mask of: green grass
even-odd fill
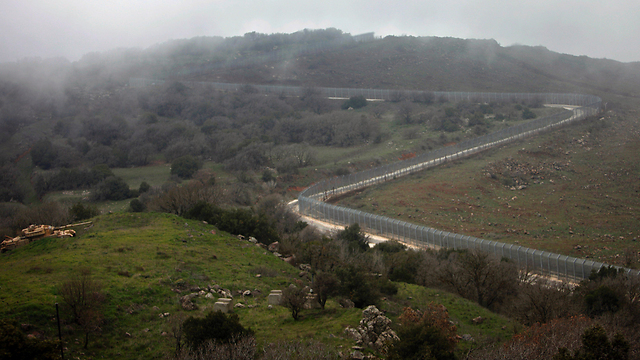
[[[147,182],[150,186],[160,186],[168,180],[170,176],[171,164],[161,164],[159,165],[150,165],[141,167],[125,168],[116,168],[112,169],[114,175],[121,178],[133,189],[137,189],[143,181]]]
[[[178,302],[180,296],[190,293],[188,289],[179,294],[171,290],[184,283],[186,288],[217,284],[234,292],[235,302],[243,302],[248,307],[234,310],[243,324],[255,330],[259,345],[282,340],[300,340],[315,339],[333,347],[349,348],[354,342],[343,334],[344,327],[356,326],[361,318],[361,309],[343,309],[334,300],[329,300],[324,310],[304,310],[299,321],[293,320],[289,311],[281,307],[267,308],[267,296],[272,289],[282,289],[298,278],[298,270],[263,249],[219,231],[213,226],[165,214],[143,213],[138,214],[121,213],[104,215],[94,218],[92,227],[78,230],[78,237],[65,239],[45,238],[19,249],[0,255],[0,304],[0,318],[10,318],[33,325],[46,336],[53,337],[57,334],[54,319],[56,302],[63,302],[58,293],[59,286],[83,268],[91,269],[92,276],[101,283],[107,298],[104,310],[105,320],[102,333],[92,338],[88,351],[82,350],[82,334],[67,323],[62,326],[69,357],[86,356],[124,359],[161,358],[172,350],[172,338],[161,333],[169,331],[168,320],[157,315],[167,312],[173,315],[182,311]],[[381,302],[381,306],[393,320],[397,317],[404,305],[418,308],[430,301],[443,302],[460,328],[460,334],[469,333],[477,339],[504,338],[508,334],[502,329],[507,321],[467,301],[445,293],[400,283],[400,295]],[[199,309],[186,314],[201,317],[214,306],[215,299],[195,298]],[[490,318],[482,328],[469,325],[470,319],[477,316]],[[236,290],[252,290],[255,296],[244,298],[235,294]],[[265,269],[271,269],[265,276],[255,277]]]

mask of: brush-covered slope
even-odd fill
[[[331,299],[324,310],[303,310],[301,320],[294,321],[286,308],[276,307],[268,310],[267,297],[271,289],[280,289],[300,281],[299,270],[258,246],[217,230],[214,226],[165,214],[149,213],[122,213],[104,215],[93,219],[93,227],[79,230],[78,237],[63,239],[53,238],[41,239],[25,247],[0,255],[0,319],[14,319],[30,332],[56,339],[55,302],[61,303],[60,286],[83,271],[90,271],[92,278],[100,283],[106,298],[102,311],[104,320],[98,333],[90,335],[89,349],[83,350],[83,333],[69,321],[69,314],[61,311],[63,336],[68,356],[117,358],[122,359],[163,358],[172,352],[175,342],[171,335],[170,318],[182,312],[188,316],[202,316],[211,309],[219,294],[211,298],[198,296],[193,299],[198,309],[185,312],[180,306],[180,297],[215,285],[232,292],[235,302],[246,306],[234,310],[243,325],[255,330],[258,346],[280,341],[314,339],[332,348],[353,346],[354,342],[342,333],[346,326],[357,326],[362,314],[360,309],[344,309]],[[462,334],[468,333],[480,341],[485,338],[507,338],[510,333],[509,321],[465,300],[446,293],[401,283],[398,296],[385,298],[379,305],[394,320],[406,305],[422,309],[430,300],[445,304]],[[471,324],[477,315],[487,319],[481,326]],[[252,296],[241,296],[238,291],[251,290]],[[460,346],[468,349],[471,343]]]

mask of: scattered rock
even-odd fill
[[[198,309],[197,305],[192,302],[192,298],[190,293],[190,295],[186,295],[180,298],[180,304],[183,309],[187,311],[190,311]]]
[[[238,303],[234,305],[234,308],[245,308],[245,305],[241,303]]]
[[[339,303],[343,308],[351,308],[355,307],[355,304],[349,299],[341,299],[340,298]]]
[[[269,245],[268,246],[268,250],[271,252],[275,252],[279,251],[279,242],[274,242]]]
[[[482,324],[483,323],[485,319],[480,316],[477,317],[473,319],[472,318],[472,323],[476,325]]]
[[[252,294],[250,290],[247,290],[243,292],[242,295],[243,296],[252,296]]]
[[[372,305],[363,310],[363,317],[359,324],[358,328],[347,327],[344,332],[354,338],[358,346],[366,346],[381,352],[386,352],[388,346],[391,342],[399,340],[399,339],[395,332],[390,328],[391,320],[385,316],[382,312]]]
[[[464,341],[471,342],[475,341],[473,337],[469,334],[463,334],[461,337],[462,340]]]
[[[252,237],[249,237],[248,241],[254,244],[258,243],[258,240],[254,237],[250,236]]]

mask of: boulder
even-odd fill
[[[198,309],[197,305],[192,302],[193,296],[190,296],[193,294],[189,294],[184,296],[180,298],[180,304],[183,309],[187,311],[190,311]]]
[[[268,250],[271,252],[275,252],[279,251],[279,242],[274,242],[269,245],[268,246]]]
[[[355,340],[357,345],[362,346],[366,346],[380,352],[386,352],[388,346],[391,342],[399,340],[397,334],[390,328],[391,320],[385,316],[382,312],[372,305],[363,310],[363,317],[358,327],[356,328],[347,327],[344,332]]]

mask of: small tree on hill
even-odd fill
[[[65,307],[70,314],[73,322],[80,326],[85,334],[84,348],[88,348],[89,334],[99,332],[103,320],[102,311],[102,305],[104,301],[104,296],[101,291],[101,285],[91,277],[89,269],[82,269],[79,274],[72,279],[62,284],[59,291],[64,303]]]
[[[294,320],[298,320],[300,311],[304,308],[304,305],[306,301],[306,297],[307,293],[301,288],[293,286],[290,286],[283,291],[283,306],[291,310],[292,316]]]
[[[339,288],[339,283],[337,278],[332,273],[328,272],[319,272],[314,276],[313,283],[313,289],[318,296],[318,300],[320,304],[322,309],[324,309],[326,302],[330,296],[334,295],[338,292]]]

